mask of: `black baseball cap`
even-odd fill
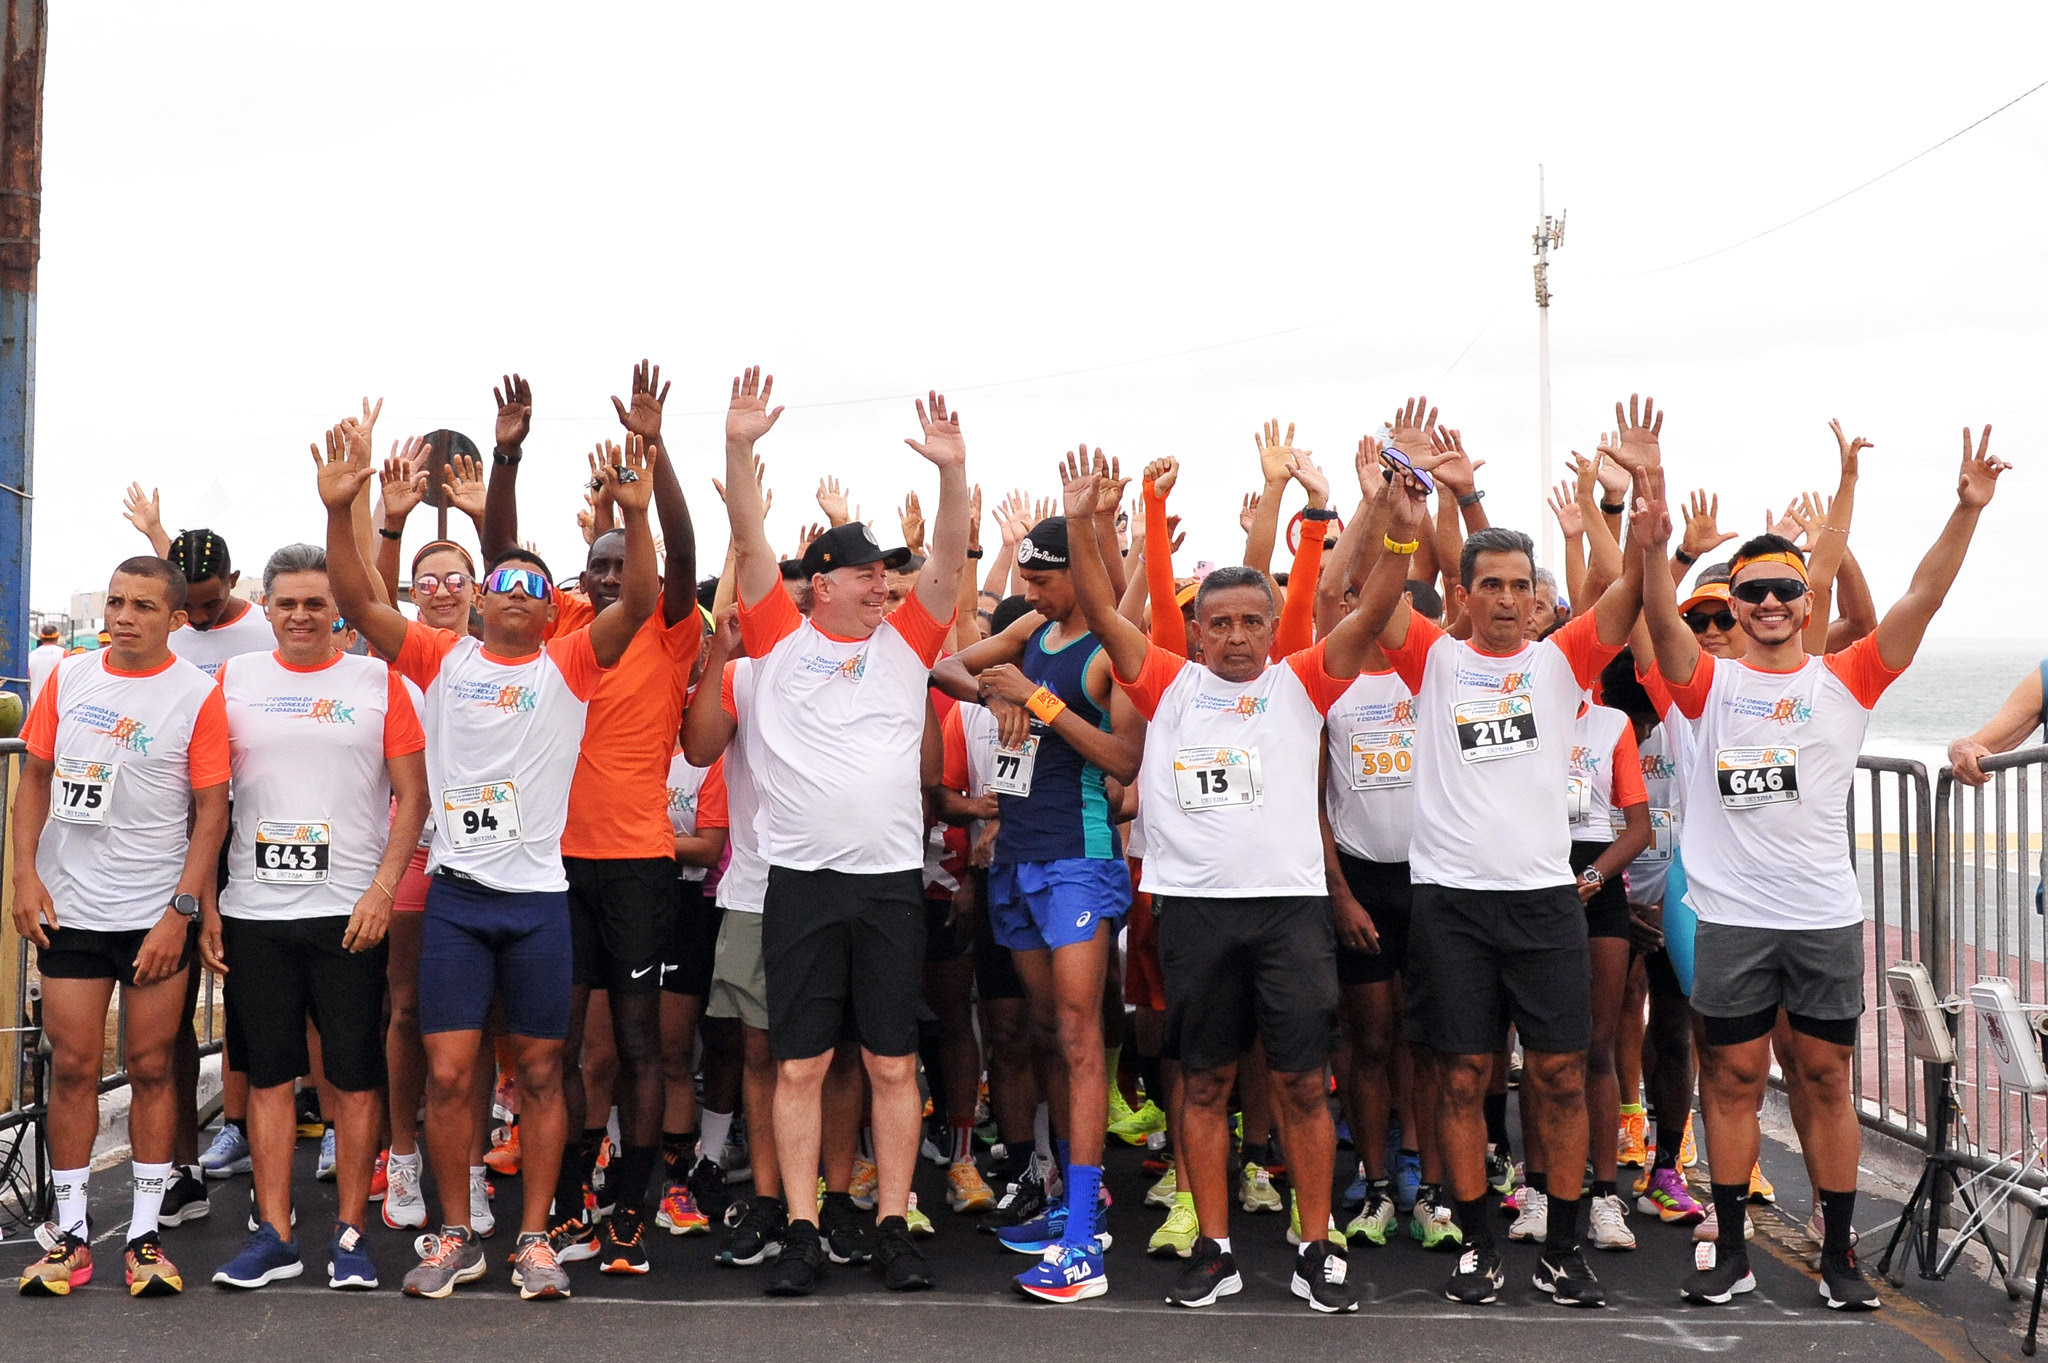
[[[797,564],[804,580],[841,568],[862,566],[879,561],[892,571],[900,571],[910,562],[911,552],[906,546],[884,551],[869,526],[860,522],[850,522],[827,530],[810,544]]]
[[[1070,568],[1067,519],[1063,516],[1048,517],[1037,523],[1019,543],[1017,551],[1017,565],[1023,569],[1066,570]]]

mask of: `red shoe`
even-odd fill
[[[494,1172],[505,1177],[517,1176],[520,1171],[521,1161],[520,1128],[516,1122],[504,1127],[502,1138],[496,1141],[484,1157],[484,1164]]]
[[[384,1201],[388,1191],[388,1178],[387,1167],[389,1152],[387,1148],[380,1151],[376,1160],[367,1201],[374,1203]]]

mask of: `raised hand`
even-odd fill
[[[477,456],[458,453],[451,457],[448,467],[448,476],[443,483],[443,491],[450,504],[480,525],[484,515],[486,487],[481,461]]]
[[[645,513],[651,503],[653,490],[651,476],[654,452],[641,436],[628,432],[623,451],[616,446],[606,445],[610,461],[599,470],[606,492],[623,512]]]
[[[1796,542],[1802,533],[1800,524],[1794,513],[1794,504],[1788,504],[1784,513],[1774,519],[1768,507],[1764,508],[1765,533],[1777,535],[1788,540]]]
[[[594,544],[596,536],[594,503],[594,494],[588,492],[584,493],[584,506],[577,511],[576,520],[583,542],[588,546]]]
[[[797,542],[797,557],[801,557],[807,550],[812,543],[824,534],[827,528],[814,522],[805,526],[800,530]]]
[[[361,436],[366,446],[370,445],[376,423],[381,414],[383,399],[378,397],[373,407],[371,400],[366,396],[361,399],[362,412],[359,418],[348,419],[360,428]]]
[[[1963,430],[1964,453],[1958,483],[1958,500],[1965,509],[1981,509],[1991,501],[1999,475],[2011,467],[2009,463],[1988,456],[1988,449],[1991,427],[1987,425],[1982,428],[1981,439],[1973,456],[1971,449],[1971,434],[1968,427]]]
[[[972,487],[970,499],[969,546],[970,552],[981,549],[981,528],[983,516],[983,500],[981,486],[977,484]]]
[[[1355,470],[1363,500],[1370,504],[1375,501],[1386,483],[1380,461],[1382,446],[1378,439],[1370,435],[1365,435],[1360,438],[1355,457]]]
[[[427,488],[428,473],[424,465],[424,439],[416,436],[402,442],[393,441],[390,456],[384,462],[380,473],[381,493],[386,519],[403,520],[424,499]]]
[[[728,444],[750,447],[771,429],[783,411],[782,407],[769,408],[768,402],[772,393],[773,375],[763,376],[759,366],[749,368],[733,380],[731,398],[726,420],[725,435]]]
[[[1176,458],[1166,457],[1148,462],[1143,474],[1143,481],[1151,486],[1159,497],[1166,498],[1177,479],[1180,466]]]
[[[1639,398],[1631,394],[1626,410],[1620,401],[1616,402],[1618,438],[1611,450],[1603,445],[1601,452],[1613,458],[1633,476],[1662,463],[1659,443],[1663,413],[1654,408],[1654,398]]]
[[[907,438],[905,443],[922,456],[942,469],[949,467],[964,467],[966,455],[958,411],[949,412],[943,395],[933,390],[928,393],[929,409],[922,399],[916,405],[924,441]]]
[[[1599,456],[1589,460],[1575,450],[1569,453],[1567,468],[1572,477],[1575,504],[1579,506],[1583,517],[1587,508],[1595,508],[1597,494],[1595,490],[1598,479]],[[1604,437],[1595,450],[1605,450],[1615,437]]]
[[[1720,531],[1718,524],[1718,494],[1709,497],[1705,490],[1695,490],[1688,499],[1684,509],[1685,523],[1680,552],[1692,559],[1696,560],[1720,545],[1735,538],[1734,533]]]
[[[1602,501],[1606,504],[1627,503],[1631,476],[1629,472],[1612,453],[1603,453],[1595,470],[1596,477],[1603,493]]]
[[[849,513],[847,494],[835,476],[821,479],[815,500],[831,526],[843,525],[856,518]]]
[[[1014,547],[1028,534],[1032,524],[1028,517],[1028,506],[1026,496],[1021,489],[1015,489],[1006,495],[996,508],[995,515],[1001,541],[1006,551]]]
[[[1818,492],[1802,493],[1788,508],[1786,515],[1797,522],[1809,548],[1817,546],[1822,524],[1833,499],[1824,499]]]
[[[1069,519],[1091,516],[1100,494],[1101,475],[1091,465],[1091,453],[1084,443],[1077,453],[1071,451],[1064,457],[1059,469],[1065,513]]]
[[[1102,480],[1095,513],[1099,516],[1115,515],[1119,507],[1129,480],[1120,474],[1120,460],[1114,457],[1105,460],[1098,449],[1096,456],[1095,470]]]
[[[1261,497],[1256,493],[1249,493],[1244,496],[1238,520],[1244,533],[1249,534],[1255,520]]]
[[[138,481],[130,483],[124,498],[123,515],[140,532],[154,543],[162,531],[159,489],[152,488],[145,497]]]
[[[1643,494],[1636,498],[1634,512],[1627,532],[1631,543],[1662,546],[1667,543],[1673,527],[1666,496],[1665,474],[1660,465],[1653,465],[1646,469]]]
[[[1427,397],[1414,397],[1407,400],[1403,407],[1396,411],[1391,423],[1392,443],[1413,462],[1424,459],[1432,454],[1432,433],[1437,425],[1437,409],[1429,407]]]
[[[1058,507],[1058,503],[1051,497],[1038,499],[1033,505],[1030,525],[1035,525],[1054,515]]]
[[[1411,462],[1431,473],[1436,482],[1447,488],[1457,497],[1472,493],[1476,484],[1476,470],[1486,464],[1484,460],[1473,461],[1464,449],[1460,431],[1437,426],[1430,434],[1430,452],[1426,458],[1412,458]]]
[[[1301,485],[1308,498],[1308,503],[1311,508],[1323,509],[1329,507],[1329,481],[1327,476],[1314,462],[1309,451],[1298,451],[1289,463],[1289,475]]]
[[[914,553],[924,553],[925,521],[917,494],[912,491],[907,494],[898,514],[904,544]]]
[[[1186,533],[1180,529],[1182,519],[1176,515],[1169,515],[1166,519],[1170,552],[1176,553],[1185,545]]]
[[[343,425],[338,425],[325,432],[326,453],[324,459],[319,445],[310,446],[316,468],[318,489],[323,504],[332,509],[344,509],[350,506],[360,491],[376,473],[365,448],[357,448],[349,441]]]
[[[1266,421],[1261,431],[1255,433],[1255,445],[1258,451],[1261,470],[1265,483],[1269,486],[1284,483],[1289,477],[1287,465],[1293,453],[1294,423],[1288,423],[1284,439],[1280,435],[1280,423],[1276,418]]]
[[[493,389],[498,409],[494,429],[494,442],[500,446],[521,446],[530,432],[532,413],[530,384],[516,373],[503,376],[500,387]]]
[[[618,418],[627,431],[651,443],[659,444],[663,407],[670,385],[662,382],[659,367],[644,359],[634,367],[630,403],[630,407],[615,396],[611,398]]]
[[[1568,481],[1561,481],[1549,497],[1548,504],[1560,526],[1561,533],[1568,539],[1574,539],[1584,534],[1584,527],[1582,513],[1576,498],[1573,484]]]
[[[1874,447],[1874,443],[1860,436],[1852,438],[1846,437],[1838,420],[1831,420],[1829,426],[1838,443],[1841,471],[1846,476],[1855,476],[1859,470],[1859,454],[1862,449]]]

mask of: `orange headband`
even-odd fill
[[[1808,580],[1806,565],[1796,554],[1779,551],[1774,551],[1750,556],[1739,557],[1731,566],[1730,573],[1731,582],[1735,575],[1748,566],[1764,563],[1779,563],[1792,567],[1803,582]]]

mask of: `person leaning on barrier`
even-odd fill
[[[2048,661],[2025,675],[1990,719],[1972,734],[1956,739],[1949,745],[1948,756],[1957,780],[1971,786],[1984,786],[1991,778],[1980,766],[1982,759],[2014,750],[2044,724],[2044,674],[2048,674]]]

